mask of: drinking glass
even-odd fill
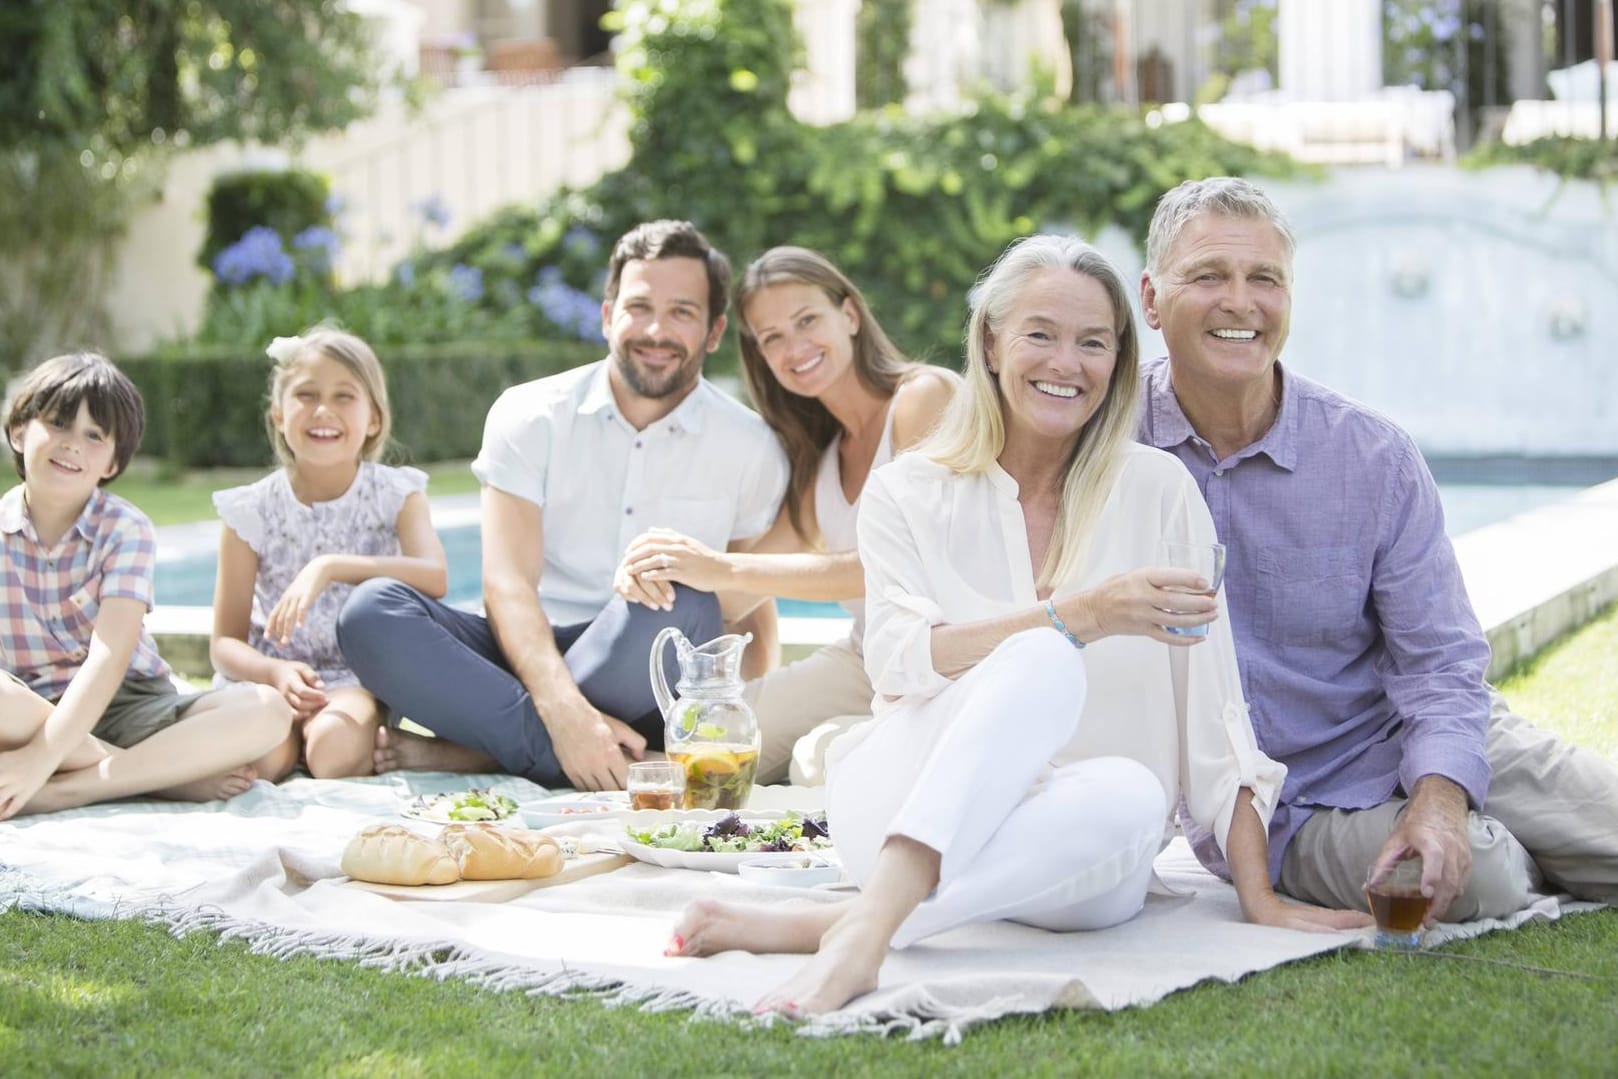
[[[1203,594],[1211,596],[1216,594],[1221,586],[1226,562],[1226,548],[1220,543],[1207,544],[1164,541],[1159,548],[1163,565],[1194,571],[1209,582],[1209,588]],[[1205,636],[1208,631],[1207,624],[1185,628],[1164,626],[1165,630],[1171,634],[1189,636]],[[1169,589],[1192,594],[1200,594],[1191,589]]]
[[[677,763],[670,761],[647,761],[631,763],[628,770],[627,791],[632,809],[668,810],[678,808],[683,801],[684,785],[684,769]]]
[[[1367,903],[1377,926],[1375,941],[1376,947],[1400,950],[1414,950],[1420,947],[1424,922],[1432,901],[1421,892],[1423,862],[1418,854],[1397,863],[1381,877],[1376,876],[1374,864],[1364,887]]]

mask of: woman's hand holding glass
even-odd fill
[[[1089,590],[1056,603],[1070,629],[1086,644],[1106,636],[1123,635],[1143,636],[1174,646],[1187,647],[1202,641],[1205,637],[1182,632],[1211,624],[1217,617],[1217,601],[1214,595],[1205,594],[1208,582],[1195,571],[1165,567],[1150,567],[1111,577]]]

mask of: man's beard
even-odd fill
[[[637,338],[623,342],[612,350],[614,362],[619,373],[631,391],[642,398],[659,399],[686,392],[693,386],[700,372],[700,365],[688,365],[689,354],[683,346],[672,340],[655,341],[645,338]],[[664,373],[656,375],[639,368],[631,355],[631,350],[638,347],[665,349],[675,354],[679,360]]]

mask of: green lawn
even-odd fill
[[[216,515],[211,503],[211,494],[219,489],[251,482],[266,474],[268,469],[219,469],[192,471],[175,476],[157,462],[137,459],[126,472],[110,485],[111,490],[137,505],[159,526],[213,519]],[[428,493],[432,496],[473,493],[479,489],[466,461],[453,461],[423,466],[430,478]]]
[[[574,1000],[493,993],[331,961],[268,959],[202,933],[179,941],[148,925],[96,923],[10,911],[0,916],[0,1075],[10,1078],[69,1075],[457,1076],[604,1075],[615,1077],[783,1074],[915,1076],[985,1074],[1293,1077],[1389,1075],[1520,1076],[1611,1076],[1618,1073],[1618,911],[1605,911],[1453,945],[1444,956],[1338,953],[1260,973],[1235,986],[1207,985],[1172,996],[1154,1007],[1114,1014],[1062,1013],[1005,1020],[974,1030],[958,1048],[861,1037],[819,1041],[795,1037],[789,1028],[756,1031]],[[1575,741],[1618,758],[1618,612],[1618,607],[1547,651],[1501,685],[1518,710]],[[161,505],[171,521],[205,504],[216,475],[142,506]]]

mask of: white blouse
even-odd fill
[[[907,454],[872,474],[862,493],[858,545],[866,576],[867,622],[863,655],[876,695],[876,717],[922,707],[952,681],[932,667],[931,630],[935,625],[969,623],[1025,611],[1039,603],[1016,481],[997,465],[980,475],[959,475],[923,455]],[[1212,833],[1224,850],[1239,788],[1252,788],[1254,808],[1268,826],[1286,771],[1258,749],[1242,693],[1230,625],[1221,590],[1218,616],[1204,642],[1188,648],[1173,647],[1142,636],[1109,636],[1084,650],[1089,690],[1077,734],[1052,764],[1106,756],[1126,756],[1147,765],[1163,784],[1172,811],[1183,799],[1192,819]],[[1216,542],[1215,528],[1192,478],[1174,456],[1133,443],[1124,450],[1113,489],[1094,527],[1083,573],[1055,589],[1056,598],[1083,591],[1115,575],[1162,563],[1158,547],[1163,541]]]

